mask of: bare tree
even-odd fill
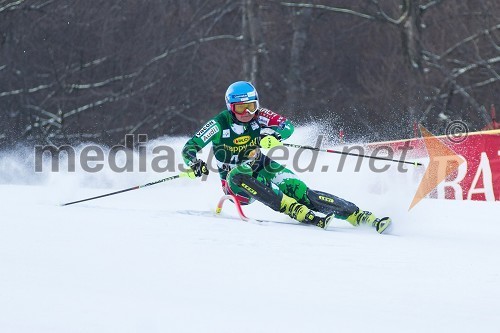
[[[395,37],[390,37],[383,45],[391,54],[379,61],[378,70],[373,70],[373,60],[370,68],[363,68],[359,73],[358,78],[367,94],[361,99],[377,101],[376,96],[383,96],[385,101],[390,100],[391,87],[398,87],[386,81],[401,83],[406,87],[405,102],[408,121],[418,120],[434,122],[439,119],[448,118],[443,114],[451,111],[442,109],[450,104],[450,100],[459,95],[459,101],[468,104],[480,119],[474,116],[464,117],[472,120],[473,127],[480,128],[490,121],[488,115],[478,98],[483,97],[487,90],[483,89],[486,85],[498,84],[498,48],[495,48],[498,19],[493,13],[499,13],[499,8],[491,1],[459,1],[445,3],[439,0],[429,1],[410,0],[388,1],[367,0],[363,3],[352,4],[344,1],[337,1],[338,6],[327,5],[315,3],[281,2],[283,6],[299,8],[309,8],[331,13],[351,16],[357,19],[372,22],[372,29],[381,24],[382,29],[373,29],[380,35],[372,39],[373,43],[367,42],[368,48],[380,51],[374,43],[378,43],[386,36],[393,36],[395,27],[400,34],[401,47],[399,53],[406,64],[404,69],[394,55],[391,40]],[[481,26],[480,22],[484,22],[488,16],[489,27]],[[426,118],[436,109],[440,110],[430,119]],[[443,52],[438,52],[442,45],[448,45]],[[461,117],[465,107],[454,106],[461,111]],[[442,40],[435,40],[438,35],[444,36]],[[456,41],[450,41],[450,36],[457,37]],[[404,75],[404,82],[396,78]],[[489,45],[484,41],[489,37]]]
[[[244,79],[253,83],[254,85],[259,86],[259,79],[260,65],[262,56],[265,52],[265,44],[262,33],[262,25],[259,14],[259,3],[255,0],[242,0],[242,20],[243,42],[243,53],[242,57],[243,63],[243,75]]]
[[[483,105],[498,104],[500,61],[500,7],[494,0],[460,0],[454,1],[420,0],[309,1],[257,0],[153,0],[139,3],[132,0],[88,1],[0,0],[0,145],[29,140],[59,143],[89,139],[109,143],[120,141],[125,133],[146,133],[152,136],[189,133],[224,107],[223,94],[228,84],[242,78],[257,84],[262,103],[296,120],[320,117],[326,122],[346,129],[347,134],[369,135],[373,139],[386,139],[408,136],[414,120],[441,131],[450,119],[464,119],[474,129],[482,128],[491,121]]]
[[[286,102],[287,108],[292,108],[297,106],[298,102],[304,98],[305,84],[302,76],[303,58],[303,54],[307,45],[308,34],[310,25],[312,20],[312,11],[309,7],[302,9],[294,9],[292,14],[294,18],[292,23],[293,27],[293,33],[290,51],[290,61],[287,79]]]
[[[197,84],[200,71],[196,66],[198,57],[203,51],[202,45],[216,43],[222,40],[242,40],[240,35],[213,33],[214,26],[225,15],[234,10],[236,6],[222,6],[208,7],[192,2],[189,6],[183,3],[175,7],[176,1],[150,2],[137,14],[135,2],[116,1],[94,6],[72,4],[52,4],[50,14],[39,15],[28,13],[27,17],[19,17],[30,27],[29,20],[36,16],[40,30],[17,49],[26,48],[35,40],[47,41],[46,52],[37,53],[33,44],[33,53],[22,62],[13,57],[11,66],[4,64],[2,68],[12,67],[14,72],[23,77],[10,77],[9,86],[1,87],[0,96],[12,110],[10,115],[18,126],[12,134],[24,137],[65,140],[77,133],[77,138],[107,139],[138,131],[152,129],[158,133],[176,133],[191,122],[193,128],[199,125],[199,118],[185,117],[185,111],[193,107],[189,98],[192,87]],[[174,31],[159,29],[158,23],[170,19],[180,21],[181,27]],[[177,84],[179,77],[196,83],[182,84],[184,89]],[[145,35],[155,39],[155,44],[143,39]]]

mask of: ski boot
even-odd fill
[[[283,194],[283,199],[282,197],[280,212],[284,213],[288,215],[292,218],[302,223],[307,224],[315,225],[323,229],[327,228],[334,214],[330,214],[324,217],[315,216],[314,212],[304,205],[299,203],[294,199]]]
[[[306,216],[306,220],[302,222],[308,224],[313,224],[317,226],[326,230],[331,220],[334,216],[334,214],[328,214],[327,216],[323,217],[316,216],[311,210],[309,214],[313,216],[311,219],[309,216]]]
[[[375,227],[377,232],[381,234],[385,231],[389,229],[389,233],[390,231],[390,227],[392,222],[391,218],[387,217],[384,217],[380,219],[377,218],[375,222]]]
[[[358,226],[361,224],[365,224],[375,228],[378,233],[381,234],[388,229],[392,222],[389,217],[385,217],[380,219],[375,217],[371,212],[367,211],[361,211],[358,209],[357,211],[348,216],[346,220],[354,226]]]

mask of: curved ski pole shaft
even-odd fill
[[[165,178],[156,181],[141,185],[136,186],[121,190],[101,195],[75,201],[61,204],[61,206],[65,206],[83,202],[101,198],[109,196],[126,192],[154,185],[175,179],[183,177],[188,177],[188,176],[187,172]]]
[[[283,143],[282,142],[283,146],[292,147],[300,149],[305,149],[323,152],[339,154],[344,155],[374,159],[394,162],[406,164],[409,164],[417,166],[422,166],[422,163],[388,158],[368,155],[351,153],[348,152],[338,151],[330,149],[324,149],[308,146],[304,146],[295,144],[287,143]]]

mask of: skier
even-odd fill
[[[193,178],[209,174],[207,163],[197,157],[197,153],[211,142],[224,193],[234,195],[243,206],[257,200],[276,211],[284,213],[300,222],[317,226],[326,229],[332,217],[346,220],[354,226],[365,224],[372,226],[380,233],[384,232],[391,223],[390,217],[377,218],[370,212],[361,210],[354,204],[331,194],[311,189],[290,170],[284,166],[274,161],[260,151],[259,145],[266,141],[267,148],[271,148],[292,135],[294,128],[291,122],[284,117],[268,109],[260,107],[257,91],[251,83],[239,80],[228,87],[225,96],[227,110],[222,111],[206,123],[183,147],[182,154],[185,163],[190,167],[189,176]],[[326,214],[321,217],[316,213]]]

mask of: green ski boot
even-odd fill
[[[377,232],[381,234],[388,229],[392,222],[389,217],[385,217],[380,219],[375,217],[371,212],[367,211],[362,211],[358,210],[349,216],[345,219],[354,226],[358,226],[361,224],[365,224],[375,228]]]
[[[307,224],[315,225],[321,228],[326,229],[334,214],[330,214],[324,217],[315,216],[314,212],[304,205],[299,203],[294,199],[283,194],[280,211],[288,215],[292,218],[302,223]]]
[[[308,224],[313,224],[317,226],[326,230],[329,224],[334,216],[333,214],[330,214],[324,217],[320,217],[315,215],[314,214],[311,210],[311,212],[313,216],[312,220],[311,218],[311,223]],[[303,223],[309,223],[307,222],[303,221],[305,222]]]

